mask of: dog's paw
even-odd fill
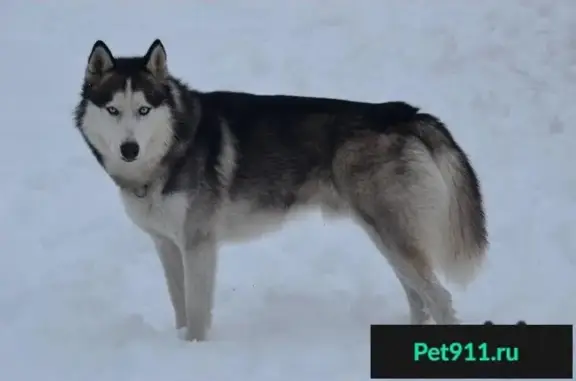
[[[182,328],[177,329],[177,337],[182,340],[184,341],[193,342],[202,342],[207,340],[207,336],[205,332],[190,332],[186,327],[182,327]]]
[[[177,337],[182,340],[186,340],[187,327],[182,327],[177,329]]]

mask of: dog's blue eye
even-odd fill
[[[138,113],[142,116],[144,116],[148,114],[152,108],[143,106],[138,109]]]
[[[116,108],[112,106],[108,106],[110,107],[106,107],[107,112],[111,115],[115,116],[119,115],[119,110]]]

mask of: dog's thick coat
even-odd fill
[[[178,328],[186,328],[187,340],[205,340],[211,321],[218,243],[228,241],[236,242],[279,229],[293,212],[318,206],[326,215],[347,216],[360,224],[393,268],[406,293],[413,324],[423,324],[430,316],[439,324],[457,324],[450,294],[435,277],[434,269],[440,270],[447,278],[463,283],[470,281],[486,253],[487,235],[481,194],[477,177],[465,154],[439,119],[403,102],[371,103],[292,96],[272,96],[227,92],[201,92],[191,89],[168,72],[165,48],[157,39],[142,57],[114,57],[105,43],[97,40],[89,56],[80,100],[75,112],[76,126],[98,161],[118,186],[128,215],[154,242],[163,266]]]

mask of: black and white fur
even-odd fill
[[[186,340],[205,340],[211,323],[218,245],[222,242],[238,242],[279,229],[294,212],[320,207],[325,216],[347,216],[362,226],[395,271],[406,293],[413,324],[423,324],[431,317],[439,324],[457,324],[450,293],[439,282],[433,270],[438,269],[449,279],[462,283],[470,282],[486,253],[487,235],[479,181],[465,154],[439,119],[403,102],[369,103],[291,96],[272,96],[227,92],[201,92],[191,89],[168,72],[166,52],[161,42],[156,39],[143,57],[115,57],[104,42],[97,40],[89,56],[80,100],[75,112],[75,123],[96,158],[118,187],[128,216],[152,238],[162,263],[175,313],[176,328],[185,328]]]

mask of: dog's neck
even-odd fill
[[[148,191],[150,187],[150,185],[149,184],[145,184],[134,188],[122,188],[122,190],[130,193],[136,197],[139,198],[144,198],[148,195]]]
[[[163,170],[161,165],[158,165],[156,169],[151,171],[140,179],[127,179],[120,177],[111,175],[113,182],[123,191],[133,195],[138,198],[144,198],[148,195],[150,188],[157,185],[157,184],[165,181],[165,170]]]

